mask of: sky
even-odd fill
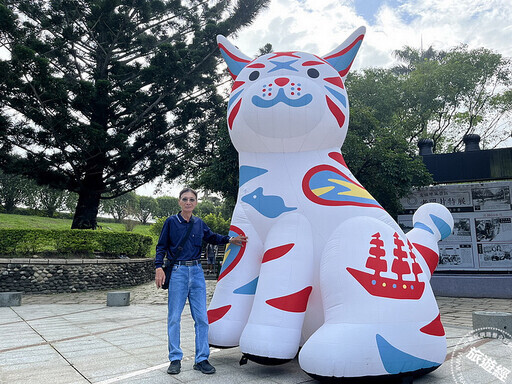
[[[365,38],[351,70],[359,70],[372,67],[389,67],[397,63],[392,52],[407,46],[426,49],[430,46],[437,50],[447,50],[461,44],[467,44],[469,48],[487,48],[512,59],[512,0],[271,0],[269,7],[260,13],[251,25],[236,34],[228,37],[237,47],[250,57],[257,56],[259,49],[268,43],[272,44],[274,51],[300,50],[319,55],[325,55],[342,43],[354,30],[361,26],[366,26]],[[160,192],[155,192],[153,183],[137,189],[138,195],[176,195],[180,189],[181,185],[165,185]]]
[[[239,32],[237,36],[227,37],[246,54],[251,57],[256,56],[259,48],[268,43],[272,44],[274,51],[300,50],[320,55],[325,55],[340,44],[359,26],[365,26],[367,30],[366,35],[353,67],[357,69],[372,67],[388,67],[395,63],[392,52],[407,45],[416,48],[433,46],[436,50],[449,49],[463,43],[472,48],[485,47],[512,58],[512,0],[310,0],[271,0],[269,7],[258,15],[252,25]]]

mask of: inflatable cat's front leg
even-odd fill
[[[446,355],[446,340],[437,305],[430,286],[431,262],[426,262],[417,247],[427,247],[437,256],[437,241],[451,232],[453,220],[447,209],[439,205],[420,208],[415,227],[422,233],[412,230],[415,245],[399,230],[379,220],[368,217],[355,217],[344,222],[335,230],[326,246],[320,265],[320,281],[326,322],[306,341],[299,355],[299,362],[302,369],[312,376],[319,378],[349,378],[364,377],[367,381],[372,377],[377,381],[390,376],[406,376],[411,377],[429,372],[442,364]]]
[[[309,221],[299,214],[292,213],[280,218],[271,228],[264,245],[265,251],[262,261],[255,298],[248,322],[241,336],[240,345],[241,351],[250,359],[263,364],[279,364],[294,358],[298,351],[304,317],[309,297],[312,291],[314,257],[312,233]]]
[[[226,348],[238,346],[241,334],[247,322],[252,306],[257,285],[263,251],[263,244],[258,234],[245,215],[241,207],[237,204],[230,229],[230,236],[244,235],[248,237],[248,242],[241,246],[231,244],[227,246],[215,291],[208,310],[209,330],[209,343],[213,346]]]

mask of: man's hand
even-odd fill
[[[229,242],[232,244],[236,245],[241,246],[248,241],[248,237],[246,236],[239,235],[235,237],[232,237]]]
[[[165,281],[165,273],[163,269],[163,268],[159,267],[161,268],[157,268],[155,272],[155,281],[157,288],[161,288],[163,284]]]

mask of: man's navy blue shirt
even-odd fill
[[[179,213],[171,216],[165,221],[156,247],[155,268],[163,267],[163,260],[166,255],[170,260],[177,250],[177,246],[186,234],[189,223]],[[184,245],[178,260],[182,261],[199,259],[203,240],[211,244],[228,244],[230,237],[214,233],[199,217],[191,217],[193,226],[189,238]]]

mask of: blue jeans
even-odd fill
[[[169,361],[182,360],[183,353],[180,347],[180,324],[182,312],[188,296],[192,316],[195,323],[195,364],[208,359],[209,355],[208,332],[208,323],[206,303],[206,287],[204,275],[201,265],[189,266],[179,265],[175,265],[172,272],[168,292],[168,339]]]

